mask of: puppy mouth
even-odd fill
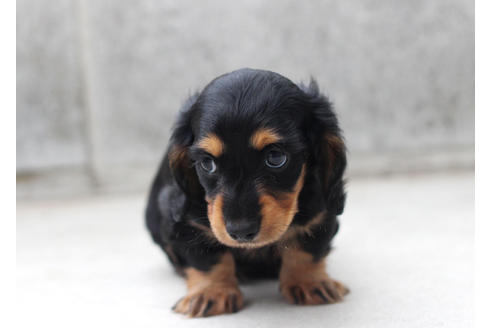
[[[219,236],[216,235],[216,238],[222,243],[228,246],[238,248],[259,248],[275,243],[279,238],[280,240],[281,236],[278,236],[278,238],[270,240],[263,240],[258,236],[251,240],[236,240],[230,237],[227,239],[222,238],[219,234]]]
[[[230,237],[236,241],[236,242],[240,244],[249,243],[256,243],[255,238],[257,237],[251,238],[243,238],[239,237],[239,238],[233,235],[229,234],[229,238]]]

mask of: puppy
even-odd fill
[[[243,307],[243,297],[237,282],[242,278],[275,277],[279,279],[281,292],[285,299],[292,304],[307,305],[334,303],[340,301],[348,291],[341,283],[331,278],[325,271],[325,258],[329,252],[332,239],[338,230],[337,216],[343,212],[345,200],[343,175],[346,165],[346,153],[337,119],[327,98],[319,93],[317,83],[312,80],[309,86],[297,85],[281,75],[269,71],[249,69],[241,69],[218,77],[208,84],[203,91],[192,96],[185,103],[174,126],[169,146],[151,188],[146,211],[146,225],[153,239],[164,251],[178,272],[185,276],[188,292],[173,306],[174,311],[194,318],[235,312]]]

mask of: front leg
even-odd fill
[[[231,253],[227,252],[220,257],[218,262],[205,271],[192,267],[184,269],[187,285],[187,295],[180,299],[173,308],[174,311],[191,317],[202,317],[236,312],[243,307],[243,297],[238,285],[238,282],[235,273],[235,266],[234,259]]]
[[[341,283],[329,277],[326,271],[324,258],[316,259],[309,253],[301,249],[293,248],[287,248],[282,251],[282,264],[279,277],[280,283],[280,290],[285,299],[292,304],[307,305],[312,305],[334,303],[341,301],[348,292],[348,289]]]

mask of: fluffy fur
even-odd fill
[[[308,86],[295,84],[279,74],[264,70],[242,69],[217,77],[200,92],[190,97],[184,105],[175,124],[167,151],[158,171],[150,191],[146,213],[146,224],[154,241],[163,249],[176,269],[187,278],[188,294],[175,305],[174,311],[193,317],[221,314],[238,311],[244,302],[236,278],[277,277],[280,281],[280,290],[288,302],[296,304],[322,304],[340,301],[348,291],[343,285],[329,277],[325,271],[324,260],[330,249],[332,239],[338,230],[337,216],[343,213],[345,201],[343,174],[346,166],[345,147],[336,116],[327,98],[320,93],[314,79]]]

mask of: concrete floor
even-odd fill
[[[26,314],[18,318],[18,326],[55,327],[79,326],[162,327],[198,326],[203,327],[432,327],[470,327],[472,322],[472,282],[474,207],[474,182],[472,173],[454,173],[354,180],[349,183],[346,212],[341,218],[341,229],[335,240],[335,249],[328,261],[329,273],[349,286],[352,291],[342,304],[314,307],[297,307],[286,304],[278,293],[276,282],[263,281],[241,286],[248,304],[244,310],[236,314],[202,319],[187,319],[171,312],[170,308],[185,292],[185,285],[181,278],[175,275],[160,250],[152,244],[143,227],[144,195],[103,197],[49,202],[19,202],[17,208],[17,299],[19,312]]]

